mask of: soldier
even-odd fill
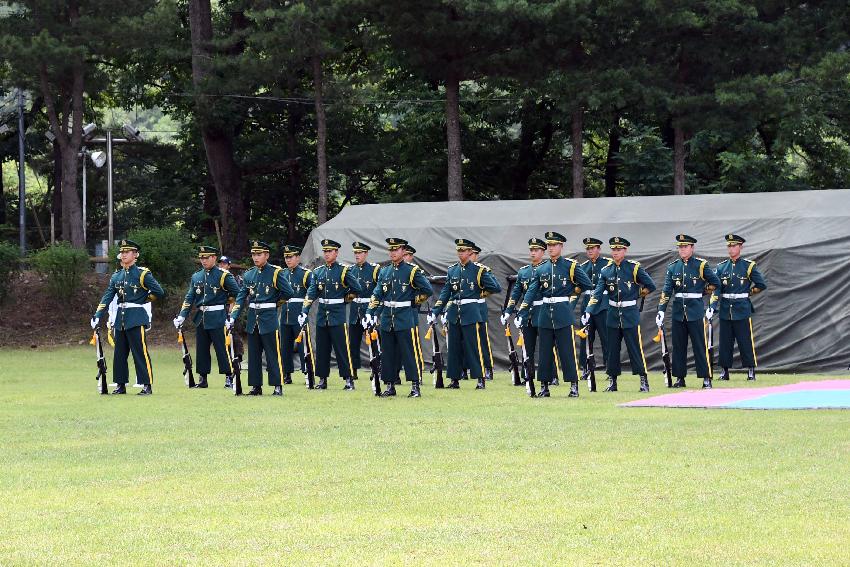
[[[718,264],[716,271],[720,284],[713,292],[706,315],[709,325],[715,311],[720,313],[719,336],[720,341],[719,360],[722,369],[720,380],[729,380],[729,369],[732,365],[734,341],[737,342],[743,367],[747,368],[748,380],[755,380],[755,368],[757,364],[752,323],[752,314],[755,310],[749,297],[764,291],[767,287],[766,281],[754,262],[740,257],[742,246],[746,239],[734,234],[726,234],[726,238],[729,259]]]
[[[484,353],[484,359],[485,371],[484,369],[485,380],[493,380],[493,358],[488,327],[489,313],[485,298],[491,294],[487,291],[483,291],[479,303],[479,309],[484,322],[479,329],[481,336],[481,342]],[[480,247],[476,245],[472,248],[473,253],[470,260],[475,263],[479,263],[479,255],[482,251]]]
[[[471,262],[472,249],[475,245],[472,241],[462,238],[455,241],[459,262],[448,267],[446,283],[428,318],[429,325],[446,310],[445,318],[448,322],[448,361],[447,376],[452,380],[448,388],[458,389],[461,372],[465,358],[472,374],[478,381],[476,389],[484,389],[484,350],[481,340],[480,327],[487,322],[478,306],[483,292],[498,293],[502,288],[488,267]],[[450,300],[452,305],[445,307]]]
[[[575,260],[562,257],[563,246],[567,238],[553,230],[545,233],[545,239],[549,261],[537,268],[525,294],[514,322],[518,329],[522,329],[524,321],[534,303],[539,301],[535,324],[539,335],[540,360],[539,371],[541,387],[538,397],[550,397],[549,386],[556,374],[556,355],[560,361],[564,379],[571,383],[569,397],[578,397],[578,373],[574,329],[576,321],[570,300],[572,295],[591,288],[591,281]]]
[[[587,326],[592,316],[601,310],[600,303],[607,301],[608,305],[606,324],[608,354],[606,361],[606,372],[610,381],[606,391],[617,391],[617,380],[621,372],[620,355],[622,342],[625,341],[633,374],[640,375],[640,392],[649,392],[649,387],[645,357],[643,352],[639,322],[640,314],[638,299],[643,298],[656,289],[654,282],[647,272],[638,263],[625,259],[630,242],[625,238],[616,236],[609,239],[612,259],[599,273],[597,284],[582,317],[582,324]]]
[[[430,274],[415,262],[416,250],[409,242],[403,246],[404,253],[403,257],[404,261],[415,266],[428,278]],[[417,344],[421,345],[421,341],[418,321],[419,311],[419,306],[430,296],[422,295],[418,295],[415,301],[415,306],[417,310],[417,324],[414,329],[417,336]],[[395,361],[395,385],[401,384],[400,375],[402,364],[399,351]],[[423,374],[424,374],[424,360],[420,360]]]
[[[330,372],[330,355],[333,348],[341,376],[345,382],[344,390],[354,390],[353,375],[353,367],[350,355],[351,348],[345,301],[350,294],[358,294],[363,290],[351,271],[351,267],[337,262],[338,253],[341,246],[338,242],[325,238],[322,242],[322,247],[325,264],[316,268],[313,273],[313,279],[308,289],[299,322],[302,326],[306,321],[312,303],[318,300],[319,306],[316,321],[316,375],[320,378],[314,389],[327,389],[327,382]]]
[[[423,295],[426,298],[432,296],[433,290],[424,273],[420,268],[403,260],[405,240],[400,238],[388,238],[387,241],[391,263],[381,269],[363,323],[364,327],[377,324],[376,311],[380,305],[380,329],[382,356],[394,364],[382,364],[381,377],[386,387],[381,397],[396,396],[395,382],[398,371],[395,361],[399,360],[405,371],[407,381],[411,382],[411,390],[408,397],[421,397],[420,389],[424,364],[421,344],[418,333],[418,303]]]
[[[210,346],[214,346],[219,373],[225,375],[227,384],[232,378],[233,369],[225,341],[225,324],[228,317],[226,306],[228,300],[238,294],[239,287],[233,275],[228,271],[216,266],[219,250],[211,246],[200,246],[198,254],[202,267],[191,276],[189,286],[180,311],[173,321],[175,328],[180,328],[193,307],[197,308],[193,321],[196,327],[196,372],[201,376],[195,388],[208,388],[207,376],[211,370]]]
[[[234,328],[230,334],[230,338],[233,342],[233,346],[234,354],[242,361],[244,357],[244,347],[243,342],[238,332]],[[232,263],[228,256],[224,255],[219,257],[217,265],[222,270],[230,271]],[[224,308],[229,318],[235,300],[235,296],[230,296]],[[238,288],[241,288],[242,276],[230,272],[236,282]],[[227,389],[232,389],[232,376],[226,376],[224,386]]]
[[[126,394],[126,385],[128,381],[128,356],[131,351],[133,355],[137,382],[143,386],[138,395],[152,395],[152,366],[146,342],[146,328],[151,322],[145,304],[156,299],[161,299],[164,295],[163,289],[148,269],[136,265],[140,250],[139,245],[131,240],[124,239],[120,241],[119,255],[121,267],[111,277],[107,288],[90,322],[92,328],[97,327],[113,298],[118,297],[117,312],[113,329],[115,345],[113,363],[113,380],[117,386],[112,394]]]
[[[363,242],[352,242],[352,248],[355,259],[355,265],[351,266],[349,271],[355,278],[363,289],[357,294],[352,293],[352,302],[349,308],[348,320],[350,336],[350,355],[353,370],[352,379],[357,380],[357,371],[361,366],[361,345],[365,330],[362,325],[377,278],[380,268],[378,264],[367,262],[368,254],[371,248]]]
[[[250,250],[254,266],[243,275],[243,284],[237,296],[231,319],[226,323],[232,328],[233,322],[238,319],[247,297],[249,302],[248,307],[247,324],[249,360],[248,369],[248,382],[251,387],[248,395],[261,397],[263,380],[262,371],[262,357],[265,352],[269,385],[274,387],[273,396],[282,396],[281,376],[282,372],[280,325],[277,310],[278,302],[288,300],[295,293],[284,275],[282,267],[269,263],[270,246],[263,241],[255,240],[250,243]]]
[[[287,268],[282,272],[283,276],[289,283],[293,290],[293,294],[281,308],[280,313],[280,329],[281,349],[284,374],[283,384],[291,384],[294,370],[293,358],[297,348],[301,370],[306,373],[304,342],[297,343],[295,342],[300,332],[299,317],[303,308],[304,298],[312,280],[312,271],[300,265],[301,248],[293,245],[284,245],[283,250],[284,260]],[[309,327],[306,327],[304,340],[310,341]]]
[[[516,275],[516,281],[512,289],[510,298],[506,308],[500,319],[502,326],[506,326],[511,315],[515,313],[517,304],[521,302],[531,282],[535,278],[537,269],[549,262],[544,257],[546,249],[546,241],[532,236],[528,241],[530,259],[531,263],[520,268]],[[535,380],[535,356],[538,334],[538,330],[535,324],[542,300],[538,300],[533,303],[521,329],[527,359],[524,363],[528,379]]]
[[[583,241],[588,259],[580,265],[590,278],[593,285],[592,289],[584,292],[581,297],[580,310],[582,314],[587,306],[598,281],[599,275],[603,267],[609,264],[611,260],[601,256],[600,251],[602,241],[592,237],[585,237]],[[591,317],[587,327],[587,338],[581,339],[580,360],[580,366],[585,369],[587,358],[587,342],[592,347],[598,330],[603,355],[602,360],[607,360],[607,331],[606,324],[608,304],[607,299],[607,290],[603,291],[604,300],[599,303],[598,312]]]
[[[715,290],[721,283],[706,260],[693,257],[694,245],[698,240],[688,235],[680,234],[676,238],[679,258],[668,265],[655,323],[662,328],[667,306],[671,299],[673,304],[672,325],[672,375],[677,378],[672,387],[685,387],[685,377],[687,373],[687,349],[689,336],[693,348],[697,377],[703,379],[703,388],[712,388],[712,370],[708,362],[708,358],[704,296]]]

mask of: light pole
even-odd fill
[[[26,231],[25,208],[25,139],[24,108],[23,91],[19,89],[18,94],[18,119],[19,141],[19,220],[20,242],[20,253],[23,258],[26,254]]]
[[[106,155],[105,159],[108,167],[107,174],[107,196],[108,218],[108,240],[110,246],[114,244],[113,203],[113,182],[112,159],[112,148],[114,143],[128,143],[141,142],[142,138],[139,130],[128,124],[124,124],[122,128],[125,138],[113,138],[111,130],[107,129],[105,138],[92,138],[89,143],[106,143]]]
[[[106,163],[106,154],[102,151],[90,152],[84,145],[79,155],[82,157],[82,165],[83,169],[82,174],[82,223],[84,242],[87,242],[87,158],[91,159],[93,164],[96,168],[100,168]]]

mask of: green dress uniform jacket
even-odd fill
[[[209,270],[201,269],[193,274],[179,315],[186,318],[194,305],[197,309],[192,322],[197,326],[206,329],[223,328],[227,317],[226,304],[230,298],[238,295],[240,288],[232,274],[228,271],[215,266]]]
[[[128,329],[141,326],[147,326],[151,323],[147,313],[143,306],[147,302],[162,298],[165,294],[162,288],[148,269],[134,264],[128,268],[118,269],[111,277],[106,291],[97,307],[94,317],[99,320],[105,314],[114,297],[118,296],[118,309],[115,321],[115,329]]]
[[[719,282],[711,297],[710,304],[723,320],[743,320],[748,318],[755,312],[750,299],[750,295],[759,293],[768,287],[762,274],[756,267],[756,263],[750,260],[739,258],[735,263],[730,258],[717,265],[716,272]]]
[[[672,302],[673,306],[672,320],[681,321],[703,321],[705,312],[704,296],[720,286],[720,281],[706,260],[694,256],[685,261],[680,258],[672,262],[668,266],[665,277],[665,281],[658,307],[659,312],[666,312],[667,304]]]
[[[639,309],[640,287],[646,288],[645,294],[650,293],[656,289],[654,282],[647,272],[641,267],[639,262],[624,259],[619,266],[613,260],[600,271],[598,281],[585,311],[592,314],[600,313],[602,302],[608,302],[608,313],[606,323],[608,327],[620,328],[624,329],[638,327],[640,315]]]
[[[575,325],[576,321],[570,298],[574,295],[592,287],[591,281],[586,272],[582,270],[576,261],[568,258],[560,257],[554,263],[550,261],[539,267],[526,292],[518,313],[518,317],[525,317],[530,309],[536,303],[539,307],[534,324],[537,328],[558,329]]]
[[[348,321],[350,325],[358,325],[366,313],[376,284],[381,266],[375,263],[365,262],[362,266],[356,265],[352,265],[349,269],[349,271],[359,284],[361,289],[354,298],[349,310]]]
[[[312,271],[298,264],[294,269],[284,268],[282,274],[293,289],[293,294],[281,308],[280,313],[280,325],[298,325],[298,317],[301,313],[303,308],[304,299],[312,279]]]
[[[348,320],[346,305],[346,295],[362,293],[362,289],[360,284],[351,272],[351,266],[335,262],[329,266],[325,264],[316,268],[313,272],[313,277],[307,292],[302,310],[306,315],[314,301],[319,303],[316,321],[316,326],[336,326],[346,324]]]
[[[593,287],[589,290],[583,292],[581,297],[580,306],[580,311],[584,312],[591,298],[593,291],[598,283],[599,277],[602,269],[613,262],[611,259],[599,256],[594,263],[589,259],[580,264],[580,268],[589,276]],[[602,315],[602,312],[608,309],[608,305],[607,301],[600,301],[598,309],[596,313]],[[603,291],[603,296],[607,296],[607,289]]]
[[[242,311],[246,298],[248,299],[247,332],[252,334],[255,328],[262,334],[274,333],[279,330],[278,302],[287,300],[293,296],[294,291],[283,273],[285,269],[279,266],[268,263],[262,268],[255,267],[249,270],[244,274],[242,287],[237,296],[232,316],[233,320],[237,320]]]
[[[479,305],[483,300],[481,292],[497,293],[501,292],[501,287],[489,268],[480,263],[468,262],[464,265],[456,263],[448,267],[446,283],[432,309],[432,313],[436,316],[441,314],[445,310],[449,322],[465,325],[477,323],[486,323],[486,316],[482,316],[482,311]],[[451,305],[446,306],[451,299]]]
[[[539,264],[535,265],[530,264],[520,267],[516,275],[516,282],[512,288],[510,298],[504,313],[513,314],[517,308],[517,304],[521,304],[523,298],[535,276],[536,272],[541,266],[545,266],[550,260],[544,259]],[[536,316],[539,310],[539,306],[533,304],[530,309],[528,320],[532,322],[536,320]]]
[[[368,307],[368,313],[373,316],[380,307],[380,331],[397,331],[418,328],[419,323],[418,302],[422,300],[422,296],[429,297],[433,294],[433,290],[424,272],[418,266],[402,261],[398,266],[391,264],[381,268]]]

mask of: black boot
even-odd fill
[[[142,390],[136,395],[143,396],[152,395],[152,387],[150,384],[147,384],[143,385]]]
[[[570,391],[568,395],[568,397],[574,398],[579,396],[578,381],[574,381],[570,383]]]
[[[485,380],[493,381],[493,369],[491,368],[487,368],[489,369],[485,369]]]
[[[459,381],[456,379],[451,379],[451,380],[450,384],[445,388],[452,389],[459,389]]]
[[[252,396],[262,396],[262,387],[260,386],[253,386],[247,395]]]
[[[747,380],[750,381],[755,381],[756,379],[755,372],[755,368],[753,367],[749,367],[748,370]]]
[[[608,378],[609,382],[609,386],[604,390],[607,392],[614,392],[618,391],[617,386],[617,377],[615,376],[609,376]]]
[[[203,374],[201,374],[199,380],[194,387],[197,388],[208,388],[207,376]]]
[[[286,385],[292,384],[292,379],[291,374],[285,374],[283,380],[283,384]]]
[[[395,384],[391,381],[387,386],[383,393],[382,392],[381,397],[391,397],[396,396]]]
[[[126,394],[126,384],[121,383],[123,384],[117,384],[115,389],[113,390],[112,394]]]
[[[354,390],[355,388],[352,378],[346,378],[345,381],[345,385],[343,389],[346,390]]]
[[[463,371],[462,369],[461,380],[468,380],[468,372],[465,368]]]
[[[483,377],[482,378],[478,378],[477,384],[475,389],[476,389],[480,390],[485,389],[485,381]]]
[[[703,379],[703,383],[702,388],[705,389],[711,389],[712,387],[712,381],[710,377],[707,377]]]
[[[352,376],[352,380],[358,380],[357,372],[356,368],[353,372]]]
[[[232,376],[228,375],[226,375],[224,386],[225,388],[232,389],[233,385],[232,380]]]
[[[320,377],[318,383],[315,384],[314,389],[318,389],[323,390],[327,389],[327,379],[323,377]]]
[[[685,378],[683,377],[678,377],[672,387],[675,388],[684,388],[686,387]]]
[[[273,391],[272,396],[283,396],[282,385],[278,385],[276,386],[275,386]]]
[[[544,397],[550,397],[549,384],[545,382],[541,382],[541,388],[537,395],[537,397],[543,398]]]
[[[554,377],[550,383],[551,386],[558,386],[559,384],[559,379],[556,377]]]
[[[722,368],[721,373],[718,379],[722,381],[727,381],[730,379],[729,376],[729,372],[728,368]]]
[[[421,394],[419,385],[418,381],[414,381],[411,386],[411,390],[408,396],[408,398],[416,398],[421,397]]]
[[[401,385],[401,380],[399,376],[396,376],[393,381],[393,384],[396,385]]]
[[[643,374],[644,375],[640,375],[640,392],[649,392],[650,390],[647,375]]]

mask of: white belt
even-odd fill
[[[620,302],[609,300],[609,306],[616,307],[626,307],[634,306],[638,303],[636,300],[622,301],[618,301]]]
[[[213,305],[211,306],[199,306],[199,310],[203,312],[221,311],[224,310],[224,305]]]
[[[287,303],[302,303],[304,302],[304,298],[303,298],[294,297],[287,300]]]
[[[387,307],[394,308],[411,307],[411,301],[382,301],[382,305]]]
[[[359,298],[359,297],[352,300],[356,303],[364,303],[368,304],[369,303],[371,298]]]
[[[258,309],[263,309],[276,308],[278,304],[274,303],[249,303],[249,308]]]
[[[119,308],[144,308],[145,306],[144,304],[132,303],[127,302],[125,303],[118,303],[117,306]]]
[[[538,306],[543,305],[543,301],[541,300],[536,300],[538,301],[533,301],[532,305],[534,306]]]
[[[690,299],[700,299],[704,296],[703,295],[702,293],[675,293],[675,297],[677,298]]]
[[[747,298],[749,297],[749,293],[724,293],[723,295],[722,293],[722,298],[729,299],[742,299]]]
[[[542,303],[547,304],[561,303],[562,302],[570,301],[571,297],[545,297],[542,299]]]
[[[592,295],[593,291],[594,290],[587,290],[583,292],[583,295]],[[603,290],[603,295],[607,295],[607,290],[605,290],[604,292]]]
[[[482,299],[476,299],[472,298],[474,299],[464,299],[456,300],[456,303],[460,305],[464,305],[474,303],[482,303],[485,301]]]
[[[320,298],[319,297],[318,302],[322,304],[341,304],[345,302],[344,298],[330,299],[324,298]]]

